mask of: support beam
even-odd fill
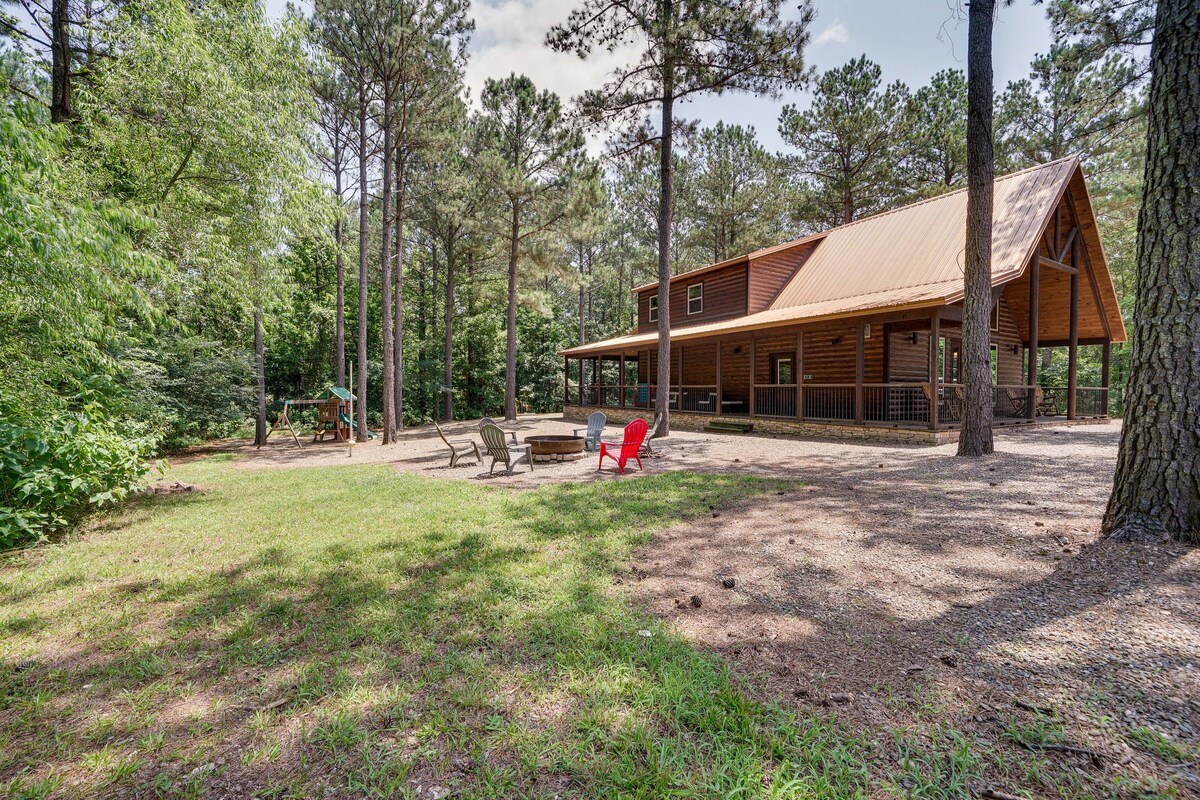
[[[578,387],[579,405],[584,405],[584,359],[582,358],[577,359],[578,375]]]
[[[1037,409],[1038,355],[1038,331],[1040,268],[1040,258],[1035,257],[1030,264],[1029,313],[1028,325],[1029,337],[1027,380],[1030,387],[1027,400],[1028,418],[1032,421],[1036,419]]]
[[[755,336],[752,333],[750,347],[749,390],[749,415],[753,418],[756,413],[756,370],[757,360],[756,345],[757,341]],[[717,407],[718,414],[722,409],[721,405]]]
[[[798,331],[796,335],[796,359],[794,367],[796,387],[796,418],[802,420],[804,416],[804,398],[803,393],[804,371],[804,338],[803,331]]]
[[[862,425],[864,421],[863,394],[863,389],[865,366],[865,324],[860,321],[857,326],[856,335],[855,392],[855,422]]]
[[[626,394],[625,387],[627,382],[626,371],[626,362],[624,352],[619,357],[619,378],[618,382],[620,395],[620,407],[626,408]]]
[[[939,425],[940,388],[938,371],[939,365],[940,317],[935,313],[931,319],[930,327],[928,375],[930,389],[929,396],[929,425],[932,430],[936,430]]]
[[[1049,267],[1070,274],[1077,275],[1079,270],[1075,267],[1060,261],[1042,256],[1038,256],[1039,265]]]
[[[722,362],[723,340],[718,338],[716,344],[716,374],[715,378],[716,392],[716,396],[715,400],[718,408],[722,408]]]
[[[1104,416],[1108,416],[1109,410],[1109,398],[1111,355],[1111,343],[1106,341],[1102,346],[1101,377],[1101,386],[1105,390],[1102,395],[1101,406],[1101,410]]]
[[[1078,351],[1079,291],[1080,283],[1078,270],[1071,275],[1070,289],[1069,344],[1067,418],[1073,421],[1076,417]],[[1073,264],[1078,264],[1078,244],[1072,248],[1071,259]]]
[[[569,389],[569,358],[564,356],[564,406],[570,402]]]

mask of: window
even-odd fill
[[[703,284],[694,284],[687,287],[687,312],[689,315],[703,312]]]
[[[650,295],[648,302],[648,320],[655,323],[658,319],[658,295]]]
[[[1000,302],[998,299],[992,308],[991,320],[991,324],[990,328],[992,332],[998,332],[1000,327]]]
[[[784,385],[788,385],[795,382],[794,364],[794,356],[790,353],[772,354],[773,367],[772,371],[775,384]]]
[[[997,344],[992,344],[990,356],[991,360],[991,377],[992,385],[994,386],[998,385],[999,355]]]

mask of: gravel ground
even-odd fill
[[[1200,797],[1200,553],[1182,547],[1112,545],[1095,540],[1114,469],[1119,424],[998,431],[994,456],[959,461],[952,445],[928,447],[679,432],[658,444],[646,472],[676,469],[799,478],[804,486],[715,511],[712,516],[658,534],[638,555],[629,590],[685,635],[722,654],[772,696],[799,706],[833,706],[847,723],[871,730],[949,724],[983,744],[1006,749],[1014,736],[1095,752],[1039,751],[1056,768],[1108,786],[1118,776],[1168,782],[1163,796]],[[447,468],[448,454],[431,426],[405,432],[396,446],[359,445],[349,459],[343,446],[274,441],[260,450],[229,442],[244,469],[390,462],[402,470],[526,489],[548,481],[632,479],[596,470],[594,456],[491,478],[477,465]],[[521,418],[520,435],[566,432],[577,424],[545,416]],[[475,435],[474,422],[447,426],[450,439]]]

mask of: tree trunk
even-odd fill
[[[399,431],[404,430],[403,410],[404,396],[403,345],[404,307],[403,296],[404,247],[403,232],[405,214],[404,173],[404,163],[402,157],[396,160],[396,207],[395,232],[396,262],[394,278],[394,349],[393,356],[395,427]]]
[[[512,209],[508,271],[506,356],[504,415],[505,420],[515,420],[517,416],[516,393],[516,343],[517,293],[517,270],[519,247],[519,206],[514,202]]]
[[[382,222],[381,257],[381,318],[383,349],[383,427],[382,444],[394,443],[396,437],[395,416],[395,344],[392,315],[393,306],[392,289],[392,198],[393,194],[392,175],[392,136],[393,118],[389,87],[384,87],[383,120],[383,165],[381,210]]]
[[[1200,159],[1200,19],[1193,0],[1159,0],[1152,51],[1147,148],[1137,250],[1136,304],[1133,319],[1125,414],[1113,491],[1101,528],[1106,537],[1121,541],[1177,540],[1200,545],[1200,311]]]
[[[452,383],[453,373],[453,334],[454,312],[454,248],[448,241],[447,246],[444,314],[443,387],[443,419],[449,421],[454,420]]]
[[[968,187],[962,337],[962,377],[964,388],[963,418],[957,455],[975,457],[993,452],[993,397],[990,340],[991,282],[991,251],[994,163],[992,132],[993,102],[992,53],[992,31],[994,19],[994,0],[972,0],[969,7],[968,54]]]
[[[73,118],[71,73],[72,69],[72,56],[69,23],[69,0],[53,0],[51,11],[51,120],[56,123],[66,122]]]
[[[267,435],[265,385],[265,352],[263,332],[263,315],[261,306],[256,305],[253,313],[257,408],[255,430],[255,445],[261,445],[265,443]]]
[[[663,87],[660,154],[660,202],[658,224],[658,356],[656,383],[654,438],[669,436],[670,349],[670,330],[671,230],[673,189],[672,161],[673,147],[673,86],[668,85]],[[664,27],[670,30],[671,0],[663,0]]]
[[[357,442],[368,441],[367,413],[368,367],[367,363],[369,287],[368,255],[369,235],[367,133],[368,127],[368,111],[365,86],[359,86],[359,135],[358,144],[359,190],[359,267],[357,338],[357,401],[356,410]]]
[[[344,234],[344,218],[342,202],[343,184],[340,160],[335,172],[335,191],[338,207],[334,231],[336,252],[335,256],[336,278],[335,341],[335,373],[337,386],[346,387],[345,332],[345,271],[343,254]]]

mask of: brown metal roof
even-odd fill
[[[960,190],[850,223],[823,233],[762,250],[712,266],[722,266],[748,259],[752,270],[754,258],[821,239],[817,247],[765,311],[717,322],[695,325],[672,331],[672,338],[682,340],[723,332],[734,332],[859,314],[871,310],[942,305],[959,301],[963,294],[963,264],[966,221],[966,190]],[[1005,284],[1020,275],[1037,247],[1042,230],[1073,176],[1081,169],[1077,158],[1072,156],[995,179],[992,249],[992,285]],[[655,331],[624,336],[563,350],[561,354],[571,356],[635,348],[658,340]],[[1093,264],[1105,278],[1102,289],[1108,308],[1116,308],[1116,298],[1106,264]],[[1118,309],[1113,341],[1125,340]]]

